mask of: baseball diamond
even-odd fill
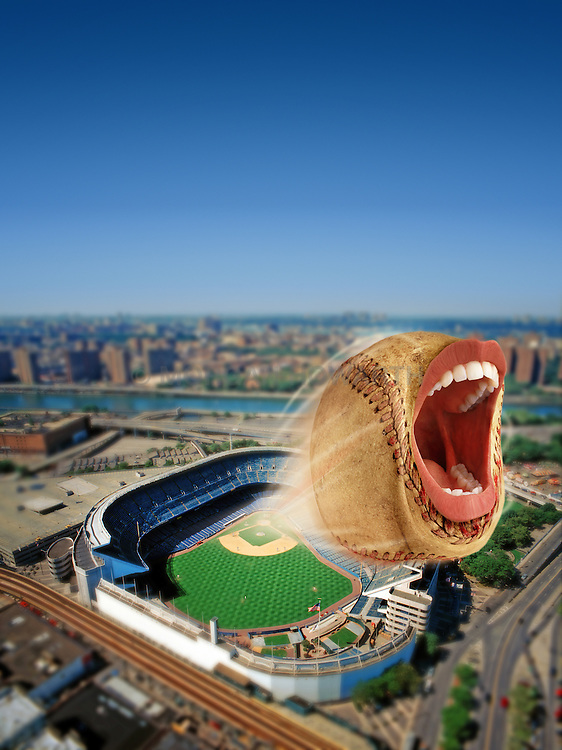
[[[216,615],[220,629],[229,631],[274,628],[304,622],[312,618],[307,609],[320,598],[323,610],[336,607],[353,598],[353,592],[359,585],[354,576],[331,565],[308,546],[286,519],[273,512],[261,512],[250,516],[199,546],[170,557],[167,566],[167,574],[178,590],[178,595],[172,601],[173,606],[195,619],[206,622]]]

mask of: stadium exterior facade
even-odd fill
[[[262,447],[236,450],[181,467],[117,490],[92,508],[75,542],[73,557],[81,601],[179,656],[210,671],[228,671],[250,681],[280,700],[295,696],[313,702],[333,701],[349,697],[356,682],[377,676],[398,661],[410,661],[415,643],[415,629],[406,622],[405,628],[380,646],[344,647],[322,658],[281,658],[261,655],[241,646],[232,634],[220,630],[220,622],[201,623],[164,604],[151,568],[157,559],[202,543],[232,522],[256,510],[275,509],[280,490],[296,483],[300,452],[291,449]],[[356,603],[364,611],[384,602],[393,588],[421,578],[421,569],[403,563],[385,567],[377,573],[340,548],[336,550],[318,533],[306,531],[293,521],[308,543],[322,556],[361,579],[363,594]]]

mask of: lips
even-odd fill
[[[412,451],[422,484],[435,508],[446,518],[457,523],[485,516],[492,510],[498,499],[498,490],[493,477],[493,426],[496,409],[503,387],[506,365],[499,345],[493,341],[483,342],[471,340],[455,342],[444,348],[431,362],[426,371],[416,399],[413,417]]]

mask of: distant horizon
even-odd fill
[[[520,312],[515,314],[459,315],[452,313],[433,314],[429,313],[384,313],[383,312],[358,310],[325,311],[263,312],[188,312],[136,313],[132,312],[98,313],[73,312],[45,313],[18,313],[0,314],[0,321],[34,319],[40,320],[81,319],[87,320],[98,319],[131,319],[135,320],[216,318],[220,320],[239,319],[247,320],[276,318],[280,319],[307,318],[342,318],[346,316],[359,317],[365,315],[376,318],[369,322],[373,324],[396,320],[413,320],[474,321],[490,322],[499,321],[545,321],[562,324],[562,315],[525,314]]]

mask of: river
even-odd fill
[[[290,398],[259,396],[219,395],[173,395],[162,393],[106,393],[0,392],[0,413],[12,410],[45,410],[80,411],[87,405],[95,405],[101,410],[120,413],[137,413],[160,410],[171,411],[180,407],[185,410],[245,413],[262,413],[279,414],[285,411],[293,413],[300,409],[305,401],[298,399],[290,402]],[[541,416],[554,415],[562,416],[562,406],[558,403],[543,404],[531,403],[519,403],[515,404],[504,404],[504,412],[519,411],[528,411]]]
[[[94,405],[101,410],[120,413],[137,413],[160,410],[171,411],[180,407],[185,410],[249,413],[281,413],[286,410],[295,413],[303,403],[299,400],[289,403],[290,399],[263,396],[211,395],[192,396],[188,395],[174,395],[155,393],[116,393],[112,394],[98,393],[6,392],[1,392],[0,397],[0,413],[12,410],[44,410],[81,411],[85,406]]]

